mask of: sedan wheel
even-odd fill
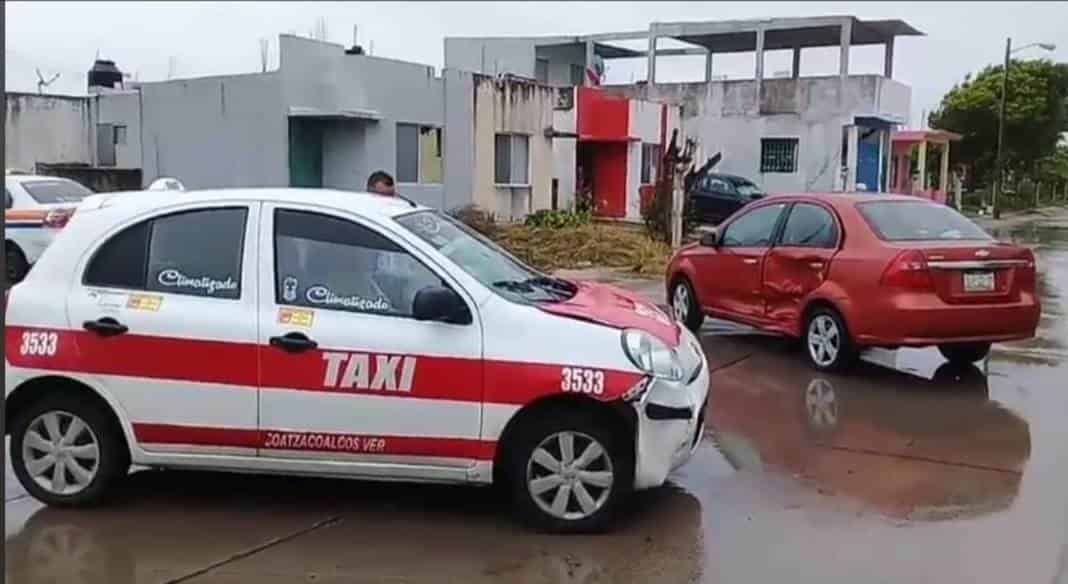
[[[841,346],[841,333],[833,319],[828,315],[820,315],[810,321],[808,336],[808,345],[810,356],[814,363],[821,367],[829,367],[837,359]]]
[[[846,367],[855,360],[856,352],[848,332],[840,316],[833,310],[829,308],[818,308],[810,316],[805,327],[804,342],[807,357],[812,365],[821,370],[836,370]]]
[[[700,328],[704,320],[704,316],[698,304],[692,287],[686,277],[681,277],[674,283],[671,293],[671,307],[674,318],[692,331],[697,332]]]

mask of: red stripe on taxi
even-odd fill
[[[616,399],[642,379],[637,372],[584,368],[580,365],[473,359],[412,354],[403,357],[416,359],[411,386],[408,391],[352,388],[340,383],[328,385],[326,353],[385,355],[357,348],[319,349],[298,353],[288,353],[276,347],[245,343],[127,334],[107,338],[85,331],[43,329],[9,325],[5,331],[7,360],[14,366],[57,371],[222,384],[267,389],[286,389],[338,393],[388,395],[392,397],[514,404],[525,404],[538,398],[568,390],[604,400]],[[56,333],[58,337],[52,354],[24,354],[20,349],[25,332]]]

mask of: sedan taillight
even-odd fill
[[[65,227],[71,218],[75,211],[74,209],[50,209],[47,213],[43,221],[44,227],[57,228],[61,228]]]
[[[905,250],[898,254],[889,264],[884,271],[880,281],[882,285],[913,290],[933,290],[933,282],[929,267],[923,253],[917,250]]]

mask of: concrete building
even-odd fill
[[[648,30],[563,37],[483,38],[446,38],[446,66],[484,72],[513,73],[560,81],[565,77],[573,84],[595,85],[599,79],[599,62],[604,59],[646,57],[648,80],[631,85],[607,86],[606,90],[644,101],[673,103],[682,107],[682,132],[698,139],[705,155],[722,152],[720,171],[747,176],[771,191],[857,190],[886,191],[892,129],[908,120],[911,88],[892,79],[895,37],[923,35],[901,20],[864,21],[849,16],[706,22],[652,23]],[[705,81],[693,83],[659,83],[656,78],[657,58],[681,55],[704,55]],[[825,77],[800,77],[800,67],[804,48],[839,47],[839,74]],[[714,60],[716,54],[754,52],[755,68],[752,79],[724,81],[714,79]],[[884,45],[883,75],[850,75],[849,59],[851,46]],[[767,50],[793,50],[792,70],[789,77],[765,78],[764,55]],[[613,46],[611,42],[644,39],[649,49],[642,51]],[[658,48],[662,38],[686,44],[687,48]]]

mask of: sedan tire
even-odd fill
[[[684,324],[687,328],[696,333],[702,325],[705,317],[698,303],[692,286],[686,277],[680,277],[672,284],[670,299],[672,314],[676,320]]]
[[[843,319],[836,310],[824,306],[811,311],[807,319],[802,334],[802,340],[805,354],[812,366],[821,371],[840,371],[846,369],[856,361],[857,351]]]

